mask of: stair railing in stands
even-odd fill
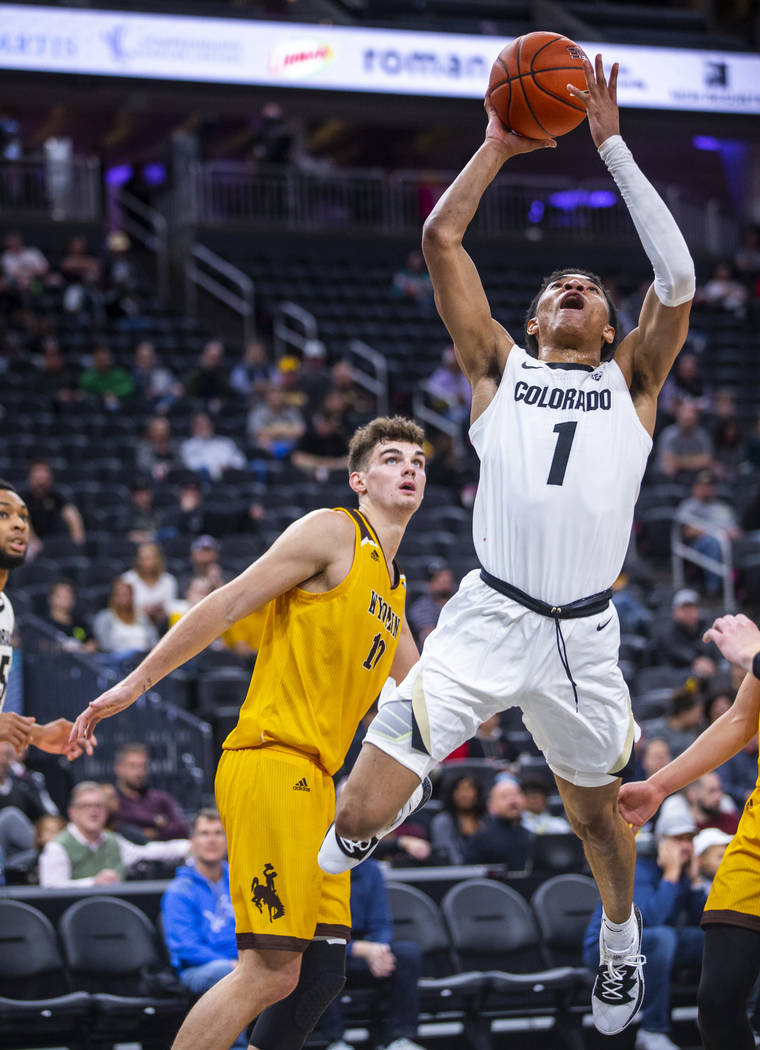
[[[311,339],[316,339],[318,331],[316,319],[310,312],[292,301],[283,301],[278,303],[274,314],[273,327],[273,341],[275,358],[278,362],[281,357],[294,352],[294,356],[301,357],[305,343]]]
[[[674,515],[671,532],[671,556],[674,588],[681,589],[685,583],[684,565],[687,561],[721,577],[723,589],[723,604],[725,612],[732,612],[736,610],[733,577],[733,563],[731,543],[726,530],[707,524],[704,520],[691,516],[687,513],[681,512]],[[721,561],[697,551],[683,539],[683,525],[689,526],[715,538],[720,545]]]
[[[432,407],[430,395],[421,384],[414,390],[412,407],[413,417],[416,422],[424,426],[428,426],[437,431],[442,432],[450,436],[455,454],[459,457],[464,454],[462,426]]]
[[[109,197],[108,204],[110,226],[124,231],[155,255],[157,290],[160,302],[165,306],[168,300],[169,281],[168,224],[164,216],[122,188],[117,193]]]
[[[73,156],[60,158],[52,154],[39,154],[18,159],[0,159],[0,214],[12,214],[14,219],[33,217],[51,218],[57,221],[70,220],[96,222],[101,219],[100,165],[97,159]]]
[[[387,362],[385,357],[362,340],[358,339],[351,339],[346,355],[347,360],[353,365],[353,374],[355,382],[374,396],[376,403],[376,414],[381,417],[388,414],[389,399],[388,376]]]
[[[197,317],[198,309],[197,291],[199,287],[238,315],[241,319],[244,344],[255,337],[254,282],[242,271],[203,245],[194,244],[188,254],[184,267],[185,287],[185,309],[192,317]]]

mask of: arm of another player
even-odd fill
[[[585,105],[592,137],[604,162],[617,184],[654,271],[654,281],[645,298],[637,328],[624,339],[615,357],[631,385],[635,376],[638,387],[649,402],[641,420],[653,430],[656,397],[686,337],[691,303],[695,290],[694,265],[683,237],[665,203],[639,168],[620,134],[617,92],[618,64],[613,65],[608,83],[605,77],[601,55],[597,55],[594,68],[588,60],[584,63],[587,87],[584,92],[568,84],[568,92]]]
[[[422,247],[433,285],[437,309],[453,340],[461,366],[473,389],[473,420],[483,411],[492,397],[513,340],[493,318],[477,269],[462,244],[463,238],[476,212],[483,194],[503,165],[510,157],[537,149],[556,146],[552,139],[540,140],[528,139],[507,131],[487,97],[485,104],[488,120],[484,143],[438,201],[424,225]],[[488,379],[493,389],[483,397],[477,388],[482,379]]]
[[[348,572],[353,554],[354,525],[347,515],[326,509],[312,512],[289,526],[267,552],[231,582],[217,589],[186,613],[129,675],[89,704],[77,719],[71,734],[72,743],[89,738],[97,722],[125,709],[169,673],[203,650],[229,627],[279,595],[321,573],[326,573],[351,551],[345,568]]]

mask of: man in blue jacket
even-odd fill
[[[230,895],[225,832],[218,813],[212,809],[201,809],[194,819],[191,835],[191,847],[188,865],[179,869],[164,894],[161,904],[163,931],[173,967],[193,995],[199,996],[236,967],[238,957],[235,934],[235,920]],[[248,1047],[248,1042],[244,1031],[234,1043],[234,1047]]]
[[[656,827],[657,855],[637,857],[633,898],[641,913],[644,927],[641,951],[646,958],[645,973],[646,989],[642,1006],[642,1023],[635,1040],[635,1050],[679,1050],[670,1038],[670,979],[673,968],[698,967],[701,962],[704,934],[698,926],[707,896],[692,846],[696,827],[689,813],[673,811],[661,816]],[[598,964],[598,942],[601,920],[600,904],[591,919],[584,938],[583,953],[584,963],[594,970]]]

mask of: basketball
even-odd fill
[[[567,83],[585,91],[586,82],[583,66],[584,52],[581,47],[565,36],[556,33],[540,31],[522,35],[504,47],[493,64],[489,81],[488,94],[503,124],[519,135],[532,138],[557,137],[570,131],[584,120],[586,111],[582,104],[567,92]]]

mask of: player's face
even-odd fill
[[[415,444],[399,441],[387,441],[379,444],[372,450],[366,470],[355,473],[352,477],[359,477],[366,493],[375,504],[406,509],[412,513],[417,509],[423,497],[426,479],[424,451]]]
[[[30,524],[29,515],[24,501],[14,492],[0,489],[0,569],[9,570],[22,565],[26,554],[29,537]]]
[[[536,309],[536,316],[527,329],[538,338],[539,342],[552,342],[559,338],[581,334],[587,337],[598,334],[600,349],[603,342],[610,342],[614,337],[614,330],[609,323],[609,312],[606,299],[601,287],[589,278],[580,274],[567,274],[559,277],[548,285],[541,297]],[[535,330],[530,329],[535,321]]]

